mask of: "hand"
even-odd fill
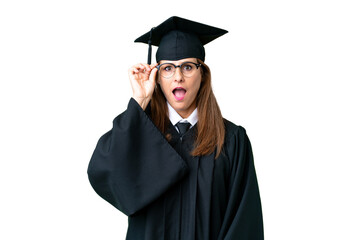
[[[157,64],[153,64],[151,65],[139,63],[131,67],[128,71],[128,73],[133,92],[133,97],[138,103],[144,111],[151,99],[156,84],[155,77],[156,79],[157,67],[156,69]]]

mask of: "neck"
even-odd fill
[[[187,109],[181,110],[177,110],[176,112],[183,118],[188,118],[196,108],[196,104],[195,101],[194,101],[191,106],[190,105]]]
[[[168,114],[169,119],[174,126],[177,122],[178,122],[185,119],[186,120],[193,126],[197,123],[198,119],[198,113],[196,108],[195,108],[192,110],[185,114],[179,114],[179,112],[174,109],[169,103],[167,103],[168,107]],[[183,111],[180,112],[183,113]]]

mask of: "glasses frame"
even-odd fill
[[[169,78],[173,77],[176,71],[176,67],[177,69],[179,66],[181,74],[185,76],[182,71],[181,69],[182,69],[181,67],[185,64],[186,64],[190,63],[195,65],[197,69],[202,66],[200,63],[196,63],[188,61],[187,62],[183,62],[183,63],[179,65],[174,65],[176,64],[166,62],[161,64],[157,66],[156,67],[160,73],[160,67],[166,64],[169,64],[175,67],[175,70],[171,76],[167,77],[161,76],[163,77],[168,79]],[[161,75],[161,73],[159,74]]]

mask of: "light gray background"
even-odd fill
[[[360,8],[357,1],[327,1],[323,0],[281,1],[84,1],[77,0],[52,1],[9,1],[0,2],[0,100],[1,108],[0,143],[1,239],[125,239],[128,218],[97,196],[87,181],[87,165],[99,137],[111,128],[113,118],[126,109],[131,92],[126,70],[133,64],[146,61],[148,47],[144,44],[134,44],[133,40],[169,17],[175,15],[227,29],[229,33],[206,46],[206,62],[213,72],[213,87],[224,116],[235,123],[245,127],[252,142],[263,207],[266,240],[343,239],[360,239],[359,226],[359,159],[360,116],[359,111],[360,50],[359,43]]]

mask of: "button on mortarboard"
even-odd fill
[[[170,60],[174,61],[186,58],[197,58],[203,61],[205,60],[205,54],[204,45],[227,33],[226,30],[214,27],[175,16],[168,19],[147,33],[136,39],[135,42],[141,42],[149,44],[149,53],[151,53],[151,45],[157,46],[159,47],[156,54],[156,61],[165,60]],[[151,59],[150,55],[147,59]],[[147,61],[149,65],[151,62]]]

